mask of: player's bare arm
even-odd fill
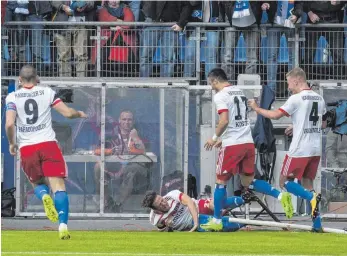
[[[15,142],[15,124],[17,111],[9,109],[6,111],[6,123],[5,127],[6,133],[9,143],[9,151],[11,155],[15,155],[17,150],[17,146]]]
[[[227,110],[226,112],[222,112],[220,115],[219,122],[217,126],[215,131],[215,135],[206,142],[204,147],[205,147],[206,150],[210,150],[214,147],[212,146],[220,147],[221,145],[221,141],[218,142],[218,138],[223,134],[227,127],[229,123],[229,114]]]
[[[285,116],[285,113],[277,109],[278,110],[268,110],[260,108],[257,104],[254,99],[250,99],[249,101],[248,99],[248,107],[252,108],[256,113],[261,115],[265,117],[270,119],[277,120]]]
[[[61,102],[59,102],[53,106],[54,109],[65,117],[70,119],[79,118],[87,118],[87,115],[82,111],[78,111],[72,108],[68,107],[65,103]]]
[[[199,223],[198,222],[198,212],[195,204],[193,200],[187,195],[183,193],[182,192],[181,201],[182,204],[187,206],[193,218],[194,224],[193,228],[188,232],[192,232],[195,231],[198,227]]]

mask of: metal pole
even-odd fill
[[[106,95],[106,85],[107,84],[103,83],[101,89],[101,131],[100,135],[101,137],[101,154],[100,175],[100,214],[104,214],[104,201],[105,193],[104,189],[105,181],[105,172],[104,174],[105,168],[105,123],[106,115],[105,111]]]
[[[175,122],[176,130],[176,170],[184,170],[183,149],[184,145],[183,140],[184,142],[184,117],[183,112],[184,114],[184,108],[183,103],[184,105],[184,95],[182,94],[182,90],[178,89],[178,91],[176,88],[175,93],[177,99],[176,102],[176,124]]]
[[[97,66],[96,64],[97,72],[97,77],[100,77],[101,75],[101,27],[99,26],[97,26],[97,31],[96,40],[97,46],[96,44],[97,48],[97,56],[96,54],[97,60]]]
[[[200,85],[201,69],[201,64],[200,66],[201,59],[200,61],[201,50],[200,45],[201,47],[201,28],[199,27],[196,28],[195,44],[196,56],[196,75],[196,79],[199,83]]]
[[[160,116],[159,115],[160,121],[160,175],[160,188],[161,188],[163,184],[162,185],[164,175],[165,167],[165,90],[163,89],[159,89],[160,91]]]
[[[294,38],[295,42],[294,43],[294,67],[299,67],[300,63],[300,56],[299,51],[300,51],[299,47],[300,39],[300,32],[298,27],[295,27],[295,33]]]
[[[229,222],[239,223],[248,225],[261,226],[276,227],[280,228],[293,229],[298,229],[303,230],[312,231],[312,227],[307,225],[303,225],[286,223],[282,223],[269,221],[249,220],[239,218],[235,218],[229,217]],[[323,231],[327,233],[346,234],[347,234],[347,231],[342,230],[338,229],[328,228],[323,228]]]
[[[189,142],[189,96],[189,91],[187,90],[185,90],[183,95],[181,96],[184,96],[184,169],[184,193],[188,194],[188,187],[187,189],[188,179],[188,154],[189,146],[188,148]]]

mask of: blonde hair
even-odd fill
[[[304,70],[299,67],[297,67],[293,69],[286,74],[286,78],[290,77],[299,78],[305,81],[306,83],[306,74]]]

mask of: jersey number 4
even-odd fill
[[[319,121],[318,110],[318,102],[313,102],[311,110],[309,117],[309,121],[312,121],[313,122],[313,126],[316,126],[318,121]]]
[[[37,122],[38,118],[38,107],[37,102],[33,99],[29,99],[25,101],[24,108],[26,114],[31,117],[26,118],[27,125],[28,124],[34,124]]]

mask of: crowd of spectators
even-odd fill
[[[123,71],[113,76],[122,76],[149,77],[153,76],[168,77],[178,76],[183,77],[196,77],[196,28],[187,26],[187,22],[200,22],[215,23],[215,26],[202,28],[202,50],[204,54],[204,65],[201,79],[205,80],[204,75],[214,68],[220,66],[225,69],[231,81],[235,82],[237,73],[255,74],[263,72],[265,81],[274,91],[278,86],[279,63],[278,58],[282,35],[287,38],[288,58],[285,68],[290,69],[295,65],[294,50],[295,41],[294,28],[296,23],[327,24],[343,23],[346,19],[346,1],[220,1],[214,0],[192,1],[121,1],[117,0],[91,1],[19,1],[1,1],[2,15],[2,23],[10,21],[23,21],[23,25],[9,26],[2,30],[2,36],[7,35],[3,40],[2,61],[6,64],[17,64],[19,70],[21,64],[29,62],[35,65],[39,71],[52,71],[52,63],[56,64],[57,76],[66,77],[81,77],[90,76],[90,71],[96,69],[98,56],[95,26],[72,25],[76,22],[115,22],[115,27],[101,26],[101,68],[104,72],[117,70]],[[342,27],[327,29],[313,26],[301,31],[300,50],[300,64],[309,74],[314,73],[310,68],[314,65],[327,69],[321,72],[330,79],[346,79],[347,51],[347,36]],[[244,63],[237,63],[235,55],[241,33],[244,39],[246,56]],[[24,21],[69,21],[70,26],[47,26],[36,24],[26,26]],[[176,23],[172,26],[124,26],[122,22],[137,22],[137,21],[157,24],[165,22]],[[322,60],[317,60],[317,49],[322,35],[326,41],[323,51]],[[265,57],[261,58],[262,36],[266,32],[267,41]],[[229,22],[230,27],[218,27],[219,22]],[[278,26],[258,27],[263,23],[273,24]],[[13,66],[9,65],[8,70],[14,71]],[[48,40],[48,47],[43,46]],[[179,71],[177,65],[178,61],[180,64]],[[158,70],[153,66],[159,66]]]

